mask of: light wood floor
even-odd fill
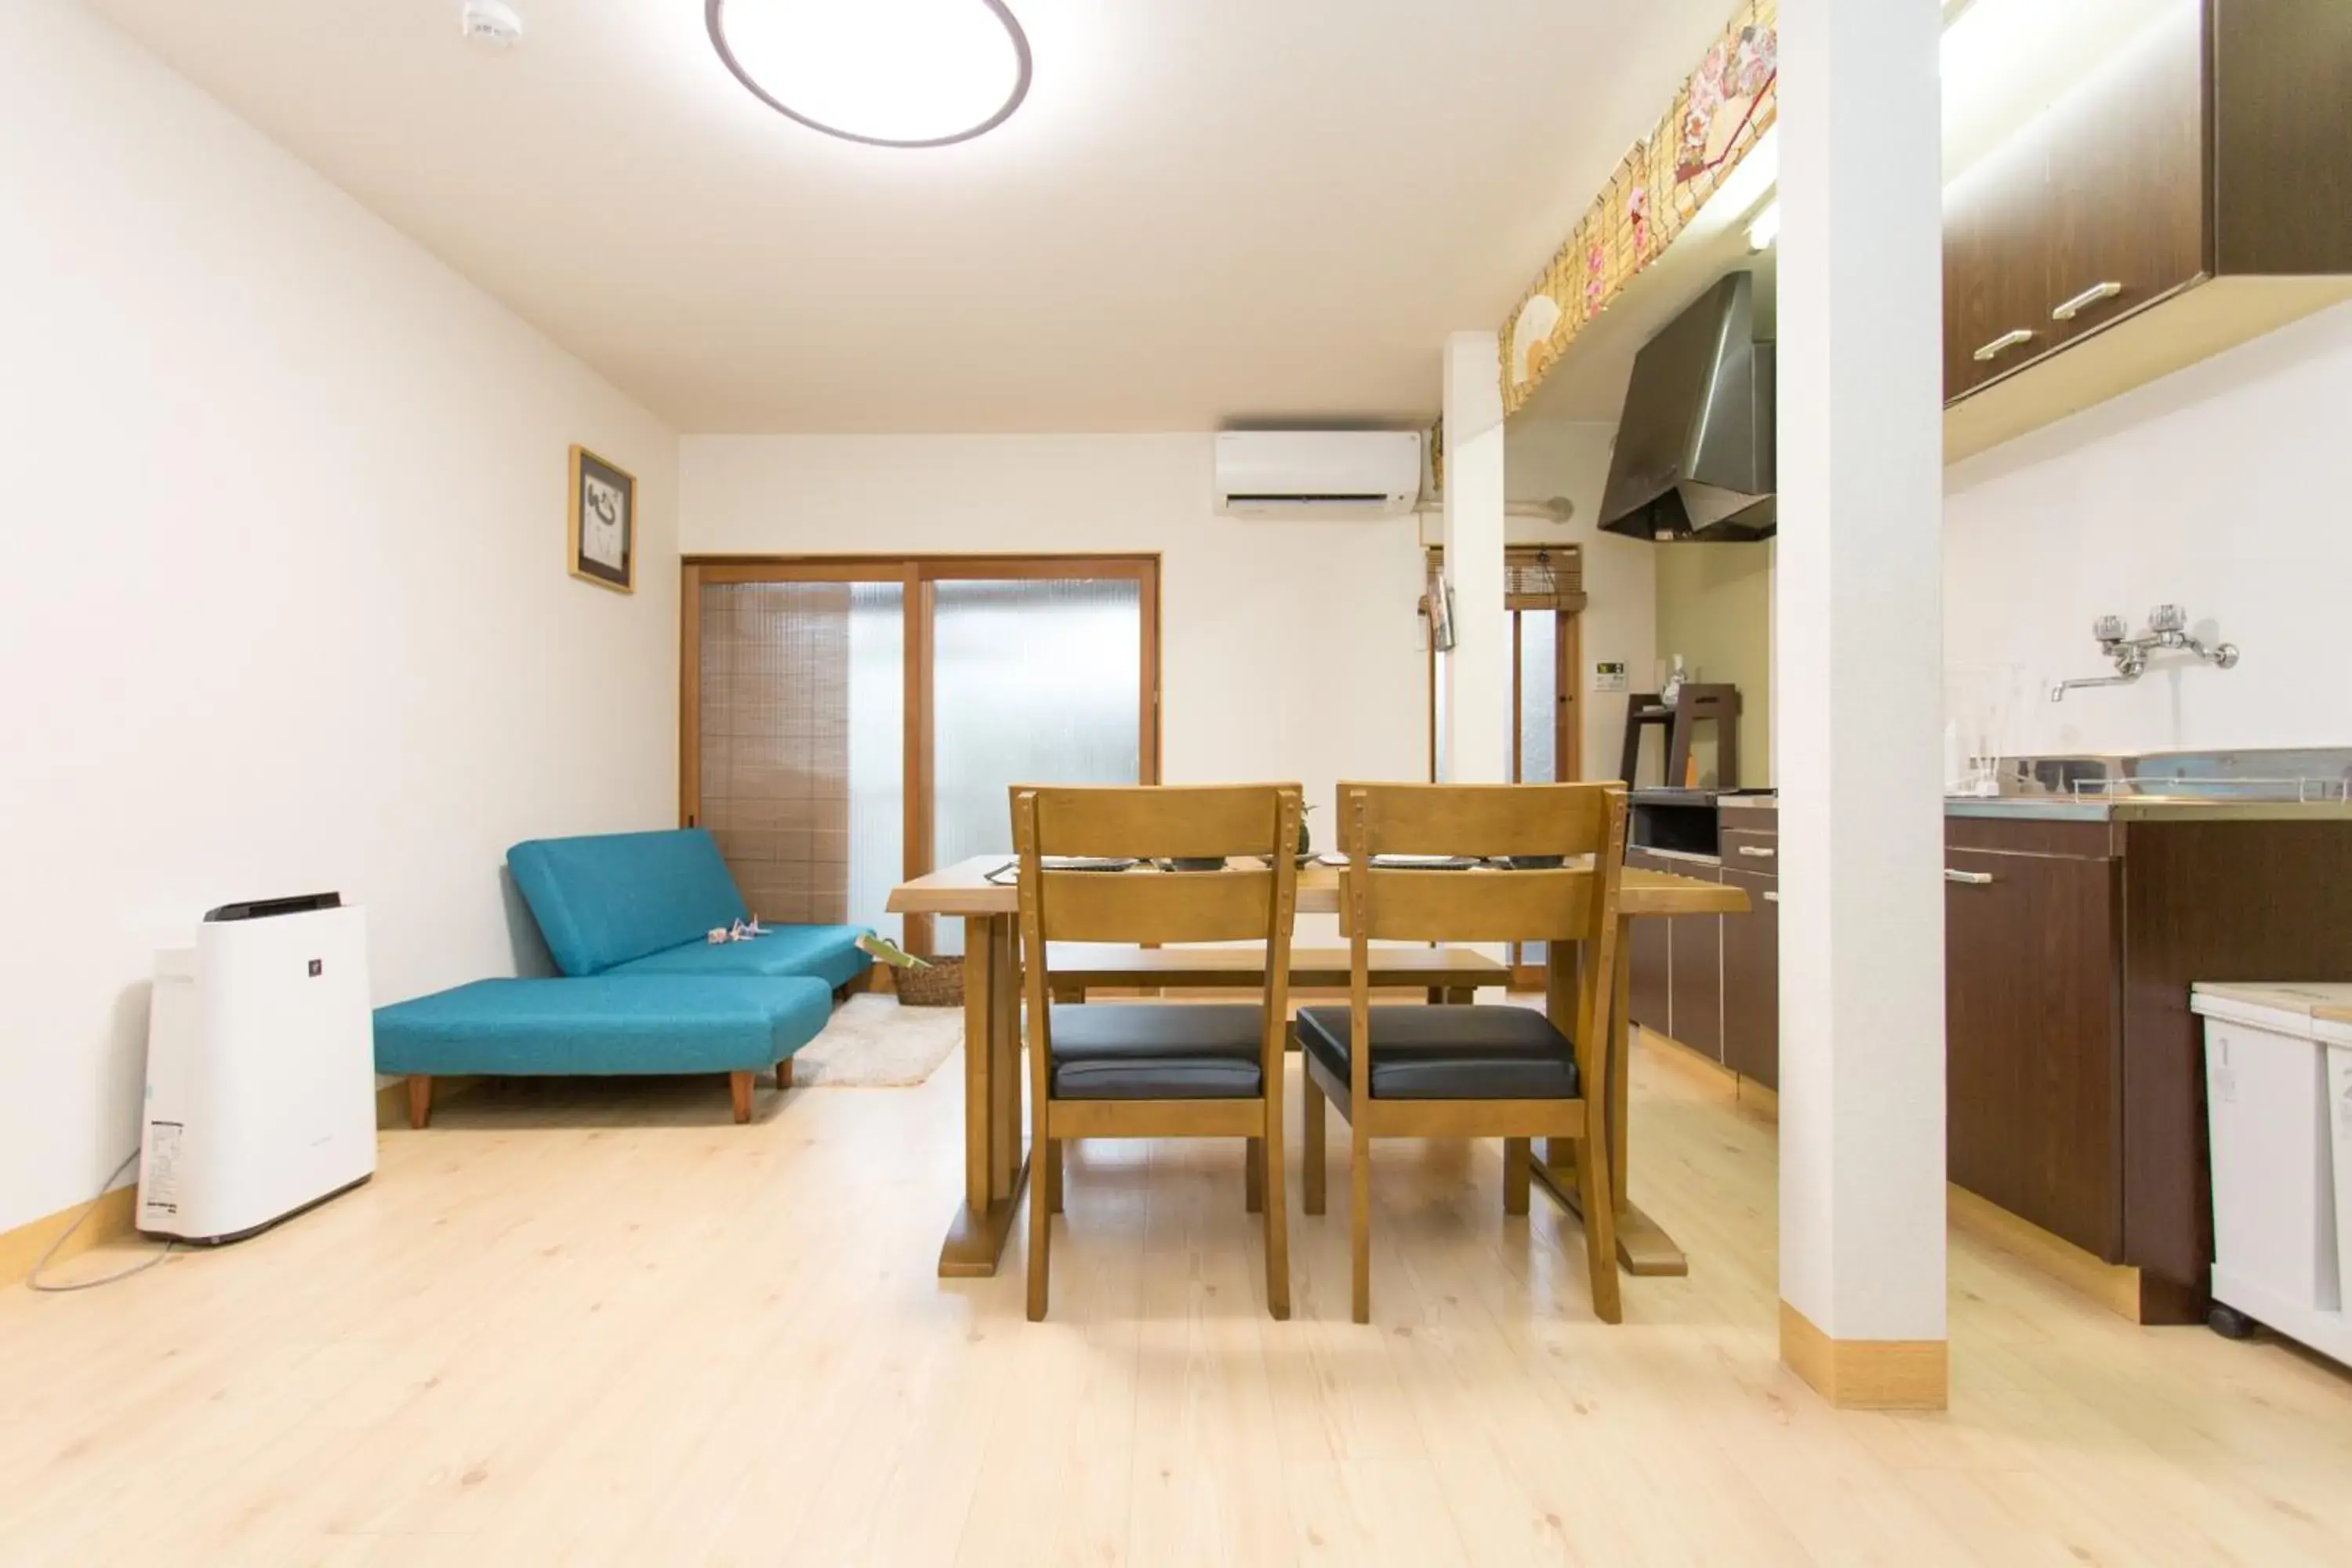
[[[1074,1159],[1050,1323],[1023,1322],[1019,1240],[996,1279],[947,1285],[931,1269],[959,1181],[955,1066],[920,1090],[762,1090],[755,1126],[731,1127],[721,1084],[495,1089],[449,1106],[432,1131],[387,1133],[376,1184],[265,1237],[79,1297],[0,1293],[0,1563],[2283,1563],[2352,1562],[2352,1380],[2284,1348],[2127,1326],[1965,1240],[1953,1244],[1951,1413],[1933,1417],[1832,1413],[1776,1364],[1773,1135],[1709,1085],[1641,1052],[1635,1087],[1636,1194],[1692,1251],[1688,1280],[1627,1280],[1622,1329],[1590,1319],[1579,1237],[1538,1197],[1532,1221],[1501,1216],[1497,1147],[1396,1145],[1376,1170],[1375,1325],[1349,1326],[1344,1180],[1322,1220],[1292,1210],[1297,1321],[1267,1321],[1238,1145],[1088,1145]]]

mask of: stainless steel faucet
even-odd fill
[[[2235,645],[2224,642],[2210,647],[2187,631],[2188,618],[2185,609],[2177,604],[2159,605],[2149,613],[2147,630],[2137,637],[2128,637],[2123,618],[2105,615],[2094,623],[2093,632],[2104,654],[2113,661],[2116,673],[2109,677],[2076,679],[2058,682],[2052,689],[2051,701],[2062,703],[2068,690],[2133,684],[2145,673],[2151,653],[2179,651],[2223,669],[2233,668],[2241,656]]]

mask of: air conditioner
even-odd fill
[[[1417,432],[1343,432],[1255,431],[1221,433],[1215,443],[1216,505],[1221,513],[1245,518],[1387,518],[1411,513],[1420,494],[1423,474],[1423,436]]]

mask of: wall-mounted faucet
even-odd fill
[[[2069,689],[2134,684],[2144,672],[2152,652],[2180,651],[2223,669],[2233,668],[2241,656],[2235,645],[2224,642],[2210,647],[2187,632],[2188,616],[2181,605],[2169,604],[2158,605],[2148,616],[2148,630],[2137,637],[2126,637],[2125,621],[2117,616],[2101,616],[2092,628],[2104,654],[2113,661],[2116,672],[2114,676],[2064,680],[2053,687],[2050,700],[2061,703]]]

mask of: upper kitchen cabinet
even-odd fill
[[[2352,80],[2352,5],[2343,0],[2147,0],[2156,16],[2042,114],[1953,180],[1945,195],[1947,458],[1954,460],[2058,419],[2352,294],[2352,114],[2345,113],[2343,84]]]
[[[1947,398],[1958,398],[2048,348],[2051,335],[2042,327],[2050,275],[2045,230],[2049,171],[2045,146],[2039,137],[2021,137],[1995,150],[1946,190],[1944,201],[1944,335]]]

